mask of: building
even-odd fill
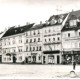
[[[60,64],[62,61],[62,41],[61,34],[61,30],[63,26],[62,27],[63,22],[65,25],[65,22],[64,22],[68,14],[62,14],[58,15],[54,15],[50,17],[48,22],[50,22],[44,27],[43,28],[43,63],[46,64],[51,64],[49,63],[53,64],[51,63],[56,64]]]
[[[35,25],[29,29],[29,30],[25,32],[25,41],[26,39],[25,46],[25,51],[26,53],[24,54],[27,54],[26,59],[26,63],[36,63],[41,64],[42,62],[42,52],[43,54],[42,49],[42,44],[43,46],[42,41],[42,27],[43,27],[41,23],[36,25]]]
[[[33,24],[30,24],[22,26],[18,27],[15,27],[15,26],[8,29],[4,35],[3,34],[2,41],[2,62],[5,63],[17,63],[15,62],[19,63],[23,62],[25,60],[24,47],[25,38],[24,33],[26,31],[33,26]]]
[[[62,30],[62,49],[63,55],[62,53],[63,61],[61,62],[66,63],[68,64],[73,62],[73,60],[76,60],[77,63],[80,63],[80,10],[76,11],[74,11],[70,12],[65,24]]]

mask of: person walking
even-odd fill
[[[73,64],[73,70],[75,70],[76,65],[76,61],[74,59]]]

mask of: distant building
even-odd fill
[[[77,63],[80,63],[80,10],[76,11],[74,11],[70,12],[66,22],[62,30],[62,46],[63,52],[62,56],[63,58],[63,63],[72,63],[73,60],[76,60]]]

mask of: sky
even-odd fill
[[[74,12],[76,10],[80,10],[80,0],[0,0],[0,31],[2,31],[6,29],[4,28],[9,28],[9,27],[21,25],[22,27],[22,25],[26,25],[27,22],[32,23],[34,23],[39,24],[41,20],[44,24],[45,21],[49,19],[49,17],[55,14],[59,14],[68,12],[72,11],[73,8]],[[58,9],[60,10],[57,10]]]

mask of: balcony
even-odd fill
[[[60,41],[56,41],[52,42],[44,42],[44,45],[48,45],[55,44],[60,44],[62,42]]]

